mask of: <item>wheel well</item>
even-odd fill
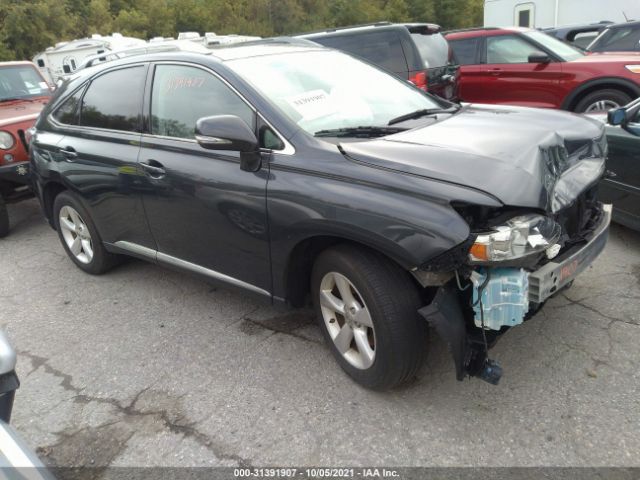
[[[301,307],[306,305],[309,299],[311,271],[318,255],[325,250],[333,246],[340,244],[350,244],[376,253],[383,256],[402,268],[400,264],[391,257],[363,243],[339,237],[331,236],[316,236],[304,240],[296,245],[289,256],[285,277],[285,286],[286,298],[289,303],[296,307]],[[412,275],[408,276],[418,285]]]
[[[43,194],[44,211],[47,218],[52,226],[54,225],[53,218],[53,206],[56,196],[63,191],[67,190],[61,183],[53,182],[48,184],[44,187]]]
[[[626,94],[632,99],[638,95],[638,92],[626,84],[617,82],[605,82],[601,83],[597,83],[589,86],[579,91],[571,100],[568,106],[568,110],[573,111],[577,106],[580,101],[588,95],[599,90],[610,89],[617,90]]]

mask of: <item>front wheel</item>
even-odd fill
[[[587,95],[579,101],[575,108],[575,112],[580,113],[606,112],[612,109],[621,107],[629,103],[632,99],[625,93],[616,89],[601,89]]]
[[[349,245],[344,245],[327,250],[320,255],[315,263],[312,274],[313,297],[320,325],[326,340],[339,364],[355,381],[368,388],[383,390],[391,388],[414,379],[423,361],[426,350],[426,324],[417,312],[421,303],[417,289],[406,272],[379,254]]]
[[[4,200],[0,194],[0,238],[7,236],[9,232],[9,218],[7,206]]]

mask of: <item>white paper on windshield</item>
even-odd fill
[[[339,111],[338,107],[333,100],[329,97],[325,91],[318,89],[285,98],[286,101],[302,116],[304,120],[310,120],[335,114]]]
[[[49,88],[47,83],[45,82],[39,82],[39,85],[40,89],[47,89]]]

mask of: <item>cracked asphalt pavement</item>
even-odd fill
[[[433,334],[426,364],[414,385],[387,393],[370,392],[358,386],[339,370],[309,312],[265,305],[242,293],[215,287],[186,275],[134,260],[101,277],[85,275],[68,260],[54,231],[45,223],[34,199],[10,207],[12,233],[0,243],[0,322],[18,352],[18,371],[22,384],[15,401],[13,424],[47,464],[58,466],[312,466],[640,466],[640,234],[614,225],[606,252],[568,290],[550,301],[536,318],[508,332],[492,353],[505,370],[499,387],[476,380],[456,382],[452,361],[439,339]]]

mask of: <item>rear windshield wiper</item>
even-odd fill
[[[314,136],[319,137],[358,137],[367,138],[387,135],[397,133],[406,130],[406,128],[382,126],[360,126],[356,127],[351,127],[341,128],[322,130],[315,132]]]
[[[393,118],[388,122],[388,126],[389,125],[400,123],[407,120],[420,118],[420,117],[437,114],[455,113],[460,107],[454,106],[446,109],[440,108],[421,109]]]

